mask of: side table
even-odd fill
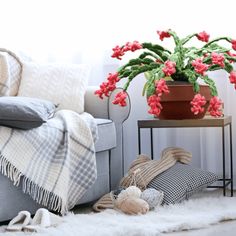
[[[202,119],[172,120],[160,120],[152,118],[142,120],[138,120],[137,124],[138,126],[138,153],[141,154],[141,129],[150,129],[151,151],[151,157],[153,160],[153,128],[187,128],[200,127],[198,128],[205,127],[217,127],[221,128],[222,138],[222,144],[221,142],[222,148],[223,174],[222,178],[217,181],[222,181],[223,185],[211,186],[208,187],[212,188],[223,188],[223,193],[225,197],[226,193],[226,187],[230,184],[231,196],[233,196],[233,168],[232,145],[232,116],[223,116],[225,117],[216,118],[206,117]],[[226,177],[226,169],[225,138],[225,129],[227,126],[229,129],[229,157],[230,172],[228,177]]]

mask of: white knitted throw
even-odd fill
[[[41,126],[37,128],[25,131],[26,130],[14,129],[0,126],[0,172],[11,180],[14,185],[18,185],[22,180],[22,190],[33,198],[37,202],[46,206],[47,208],[64,213],[78,203],[80,199],[89,187],[95,182],[97,174],[95,155],[94,142],[97,137],[97,126],[92,116],[86,113],[79,115],[73,111],[65,110],[61,110],[56,113],[55,117],[49,120]]]

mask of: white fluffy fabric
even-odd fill
[[[34,97],[44,99],[51,101],[56,104],[59,104],[59,109],[67,109],[72,110],[78,113],[82,113],[84,110],[84,96],[87,84],[90,71],[90,66],[86,64],[78,64],[80,65],[72,64],[45,64],[33,63],[23,63],[23,68],[22,77],[19,89],[18,96]]]
[[[145,215],[129,216],[114,210],[107,210],[101,213],[79,214],[75,215],[71,214],[65,217],[64,218],[64,223],[55,228],[42,229],[42,232],[37,234],[38,235],[65,236],[63,235],[72,236],[76,235],[91,236],[140,236],[156,236],[161,234],[159,233],[203,228],[224,220],[236,219],[236,197],[226,197],[220,196],[218,197],[204,197],[197,199],[192,199],[179,204],[161,207]],[[14,236],[20,235],[24,235],[24,233],[14,233]],[[3,232],[4,227],[0,228]]]

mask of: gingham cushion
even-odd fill
[[[213,173],[196,168],[192,167],[188,165],[177,162],[174,166],[162,173],[155,177],[148,185],[149,188],[154,188],[160,190],[164,192],[164,198],[162,204],[173,204],[189,198],[192,194],[196,192],[201,190],[214,182],[220,178],[219,176]]]

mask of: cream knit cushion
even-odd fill
[[[84,112],[84,97],[90,71],[90,66],[85,64],[40,64],[30,62],[32,63],[23,63],[23,69],[21,83],[19,89],[18,96],[34,97],[36,98],[45,99],[59,105],[58,109],[67,109],[72,110],[78,113]]]

